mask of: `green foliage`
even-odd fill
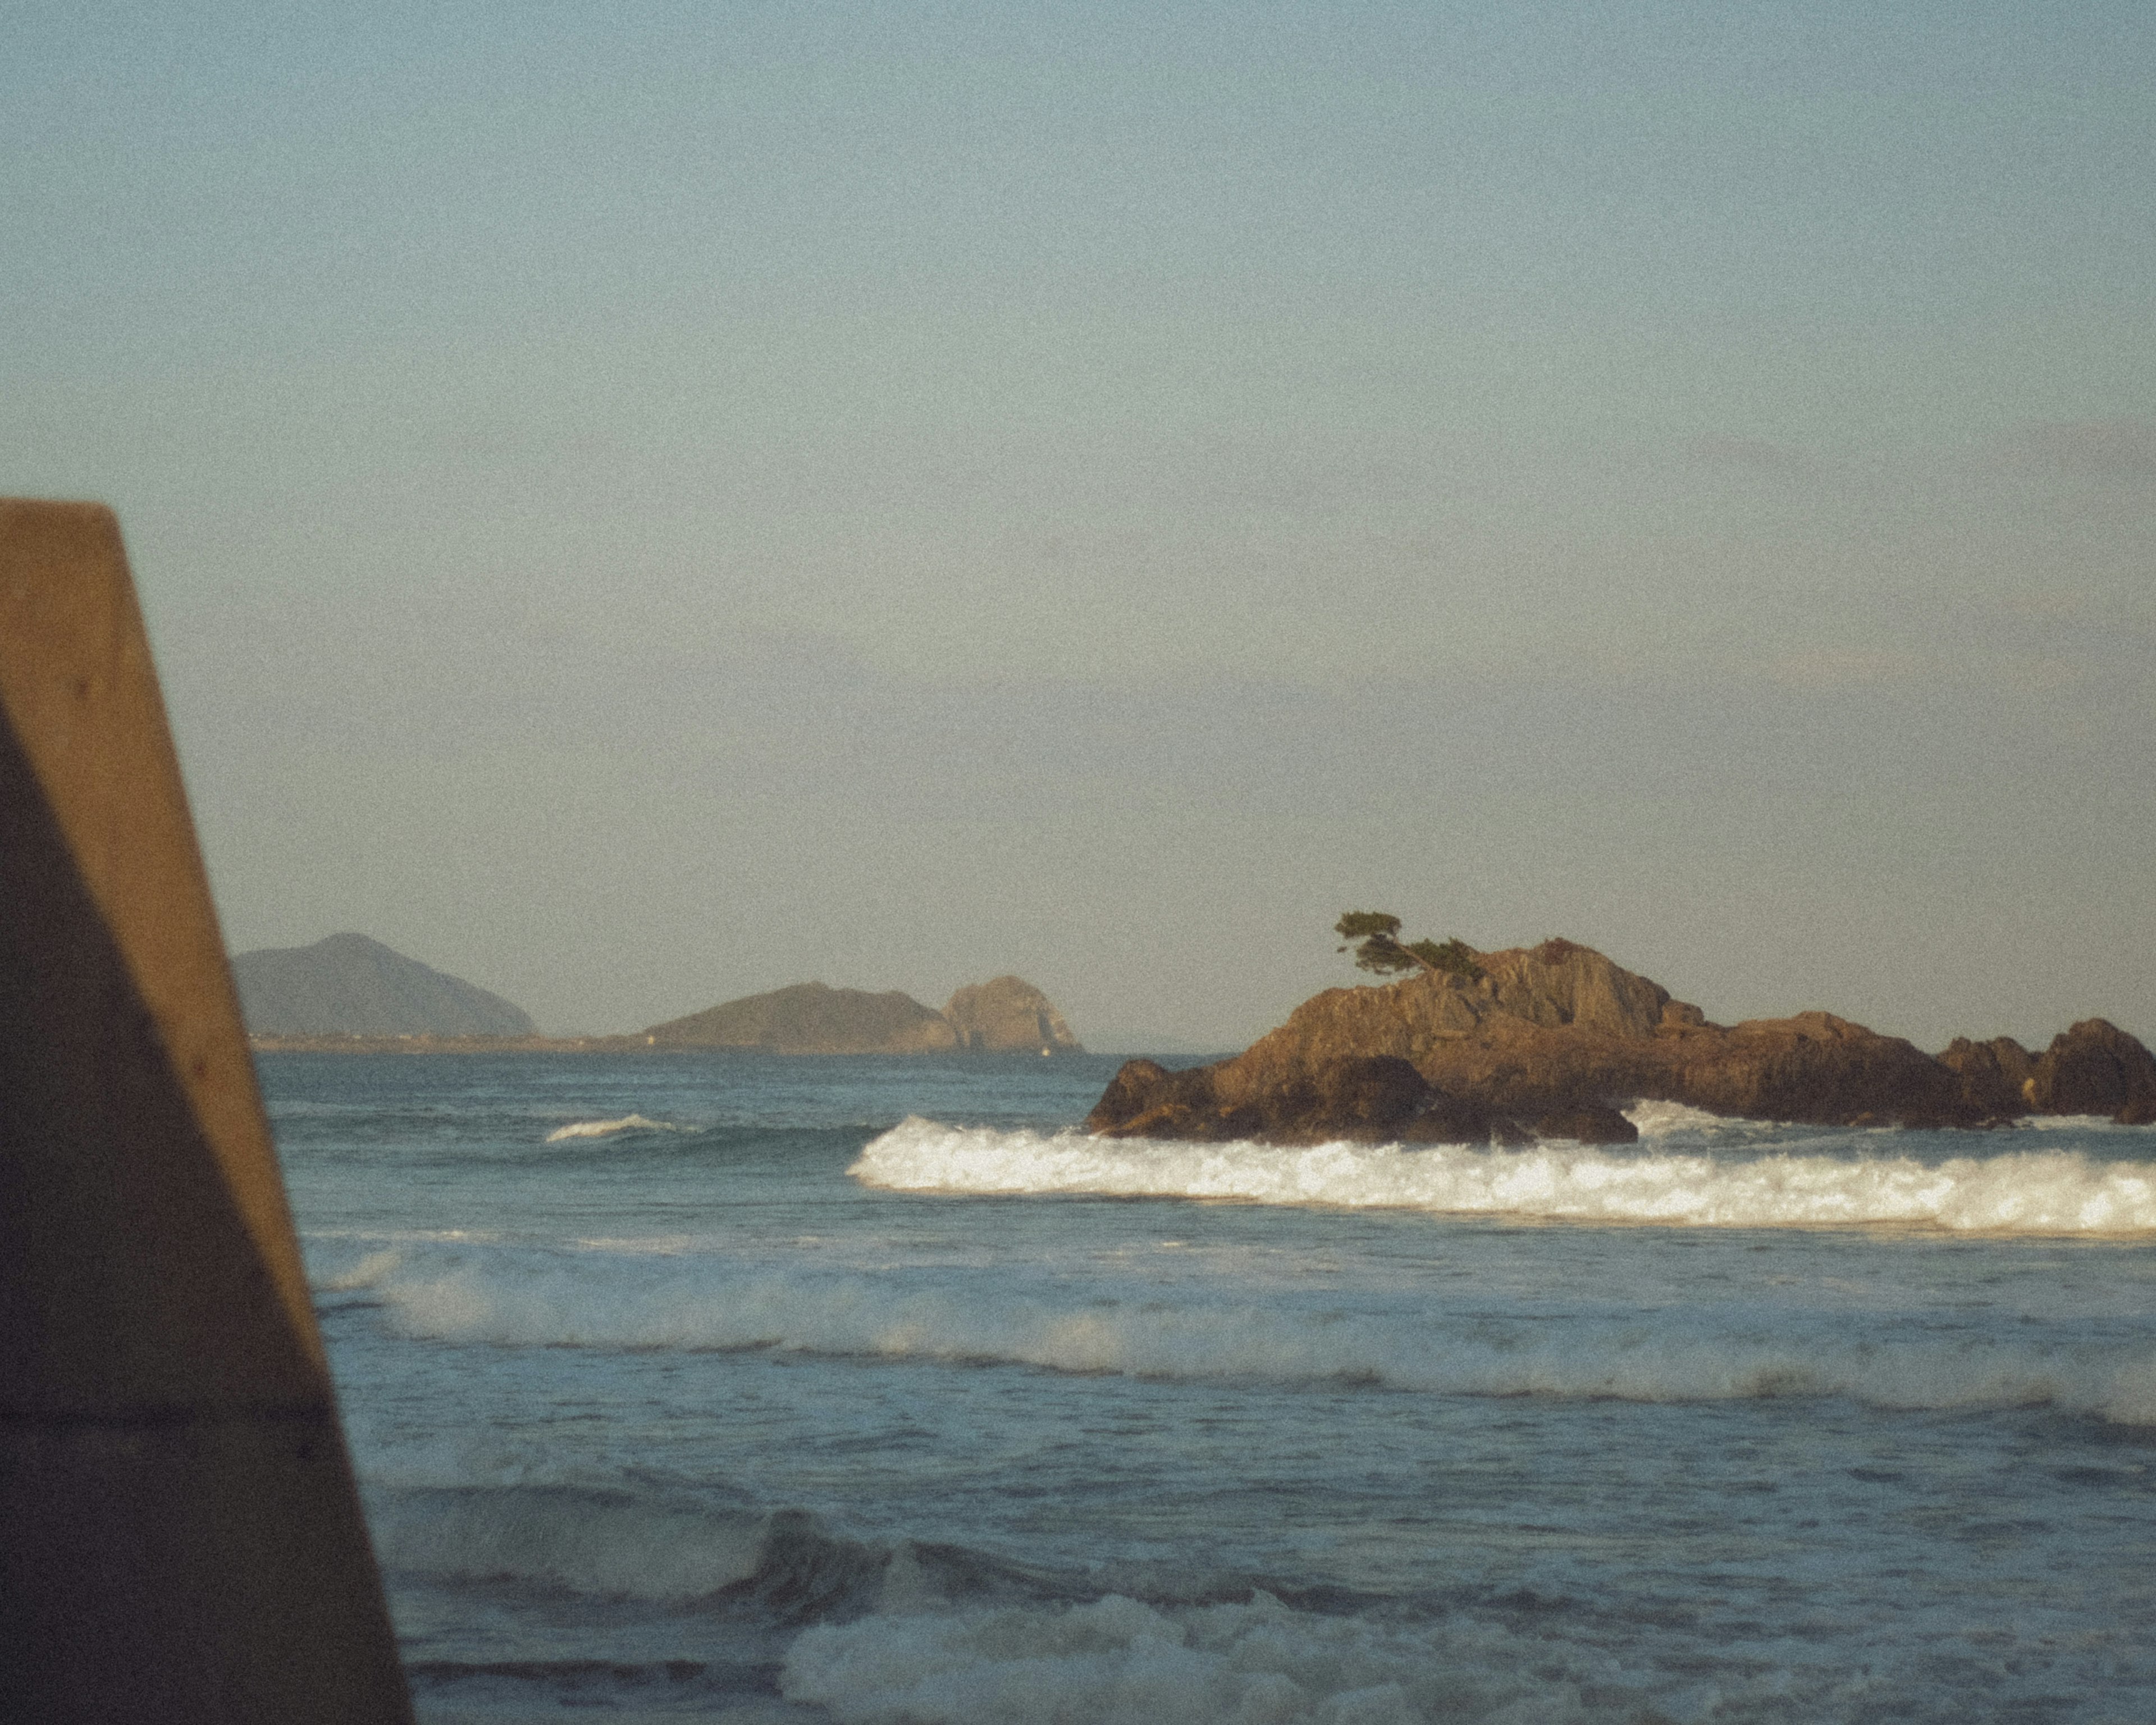
[[[1342,915],[1333,931],[1347,943],[1337,949],[1343,952],[1353,950],[1358,968],[1379,974],[1392,974],[1420,968],[1475,982],[1482,979],[1485,974],[1475,960],[1474,950],[1455,936],[1441,944],[1424,939],[1405,944],[1398,939],[1401,920],[1388,913],[1372,911],[1347,911]]]
[[[1486,973],[1476,961],[1474,949],[1455,936],[1440,944],[1425,940],[1414,943],[1407,949],[1416,953],[1435,969],[1473,982],[1485,980]]]
[[[1419,960],[1396,940],[1401,920],[1386,912],[1344,911],[1334,931],[1346,943],[1337,949],[1343,952],[1353,949],[1358,968],[1383,975],[1418,968]]]

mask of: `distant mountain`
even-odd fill
[[[501,997],[419,963],[361,934],[341,932],[305,947],[259,949],[234,957],[231,964],[248,1029],[262,1034],[406,1034],[524,1036],[536,1034],[536,1024],[525,1012]]]
[[[807,983],[733,1001],[649,1028],[643,1034],[656,1045],[751,1048],[796,1054],[927,1053],[957,1050],[1081,1051],[1060,1015],[1041,992],[1014,976],[961,988],[941,1014],[900,991],[876,993]]]

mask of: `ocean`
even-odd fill
[[[258,1060],[420,1718],[434,1725],[593,1720],[1404,1725],[1404,1722],[2156,1721],[2156,1131],[2075,1118],[1989,1135],[1829,1130],[1726,1122],[1665,1104],[1637,1109],[1637,1146],[1300,1149],[1089,1141],[1075,1129],[1118,1063],[1108,1058],[782,1058],[750,1054],[359,1055],[282,1054]]]

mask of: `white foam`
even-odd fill
[[[866,1185],[898,1190],[963,1194],[1074,1194],[1225,1199],[1279,1204],[1410,1208],[1440,1213],[1723,1227],[1920,1225],[1953,1230],[2118,1235],[2156,1230],[2156,1170],[2138,1163],[2099,1163],[2073,1151],[2017,1152],[1928,1164],[1907,1155],[1833,1156],[1774,1153],[1735,1159],[1653,1148],[1618,1151],[1558,1142],[1518,1149],[1331,1144],[1304,1149],[1248,1143],[1199,1144],[948,1127],[914,1117],[869,1143],[849,1172]]]
[[[314,1288],[322,1291],[348,1292],[375,1287],[403,1264],[404,1254],[395,1248],[386,1248],[365,1254],[342,1271],[312,1277]]]
[[[905,1284],[878,1273],[737,1268],[719,1255],[634,1258],[503,1254],[445,1268],[406,1265],[377,1285],[393,1327],[412,1338],[493,1345],[704,1349],[783,1348],[818,1354],[993,1363],[1174,1379],[1224,1378],[1351,1383],[1426,1394],[1688,1402],[1841,1394],[1879,1407],[1908,1409],[2048,1405],[2130,1424],[2156,1423],[2156,1353],[2143,1342],[2058,1343],[1909,1327],[1884,1339],[1845,1334],[1830,1315],[1778,1312],[1753,1303],[1707,1314],[1682,1327],[1642,1325],[1635,1312],[1577,1314],[1563,1325],[1485,1315],[1453,1320],[1424,1311],[1369,1313],[1217,1296],[1163,1300],[1157,1286],[1109,1303],[1073,1291],[979,1301],[963,1286]]]
[[[1539,1636],[1529,1639],[1454,1615],[1433,1623],[1394,1624],[1294,1610],[1260,1591],[1248,1604],[1159,1608],[1113,1594],[1091,1604],[873,1616],[810,1628],[793,1642],[781,1671],[780,1687],[788,1700],[823,1707],[845,1725],[1108,1725],[1171,1720],[1176,1725],[1415,1725],[1434,1720],[1526,1725],[1600,1719],[1695,1717],[1732,1701],[1740,1707],[1798,1689],[1805,1702],[1827,1702],[1848,1676],[1827,1665],[1763,1675],[1749,1696],[1745,1680],[1718,1672],[1712,1695],[1697,1679],[1668,1676],[1602,1650]]]
[[[1652,1100],[1639,1102],[1623,1111],[1643,1137],[1661,1137],[1679,1133],[1716,1134],[1757,1127],[1760,1124],[1719,1116],[1679,1102]]]
[[[548,1133],[544,1141],[548,1143],[604,1137],[630,1132],[675,1132],[685,1129],[670,1123],[650,1120],[635,1112],[617,1119],[586,1121],[566,1124]]]

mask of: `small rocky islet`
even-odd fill
[[[1826,1126],[1969,1128],[2005,1126],[2030,1115],[2097,1114],[2126,1124],[2156,1123],[2156,1059],[2138,1040],[2099,1018],[2076,1023],[2037,1055],[2010,1039],[1957,1040],[1938,1055],[1821,1010],[1725,1026],[1592,948],[1558,937],[1534,947],[1483,952],[1460,947],[1455,969],[1422,963],[1417,973],[1391,984],[1329,989],[1305,1002],[1283,1024],[1238,1056],[1178,1071],[1140,1059],[1120,1069],[1085,1122],[1097,1136],[1305,1145],[1323,1142],[1524,1142],[1537,1137],[1624,1143],[1639,1136],[1621,1109],[1649,1100],[1681,1103],[1721,1116]]]
[[[900,991],[874,993],[807,983],[745,998],[649,1028],[642,1039],[647,1045],[663,1047],[753,1048],[770,1052],[806,1054],[911,1054],[953,1051],[1069,1053],[1084,1051],[1058,1010],[1040,990],[1016,976],[1008,975],[959,988],[940,1013]]]

